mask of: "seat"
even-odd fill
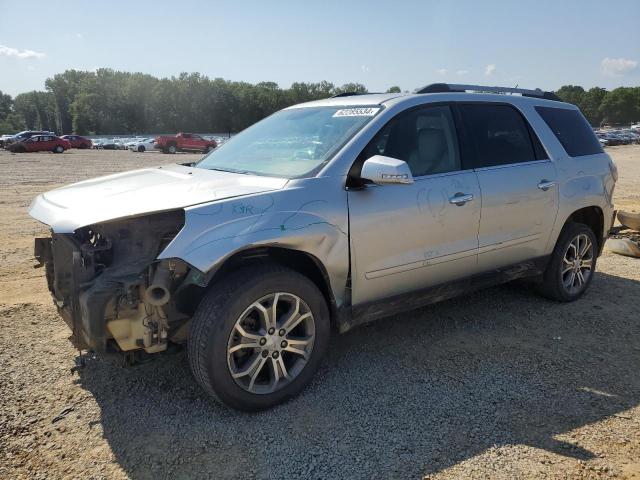
[[[413,175],[418,176],[447,172],[453,170],[453,165],[450,165],[452,158],[448,149],[446,138],[444,133],[441,129],[435,128],[423,128],[418,131],[418,137],[417,148],[410,154],[408,163]]]

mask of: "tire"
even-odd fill
[[[188,341],[188,356],[192,372],[196,380],[210,396],[235,409],[246,411],[257,411],[267,409],[286,401],[300,392],[310,381],[317,370],[327,347],[330,335],[329,311],[323,296],[314,283],[299,273],[281,266],[267,264],[262,266],[246,267],[235,272],[212,286],[201,302],[193,318]],[[261,317],[253,307],[260,302],[269,302],[273,296],[278,306],[292,305],[287,312],[281,312],[275,328],[267,330],[265,317]],[[296,317],[302,319],[284,335],[285,329],[296,314],[286,321],[296,296],[299,300],[300,312],[307,312]],[[300,343],[311,344],[304,356],[292,353],[294,338],[312,339]],[[239,349],[232,355],[227,351],[241,344],[252,335],[252,347]],[[282,365],[291,379],[285,378],[278,362]],[[232,375],[232,369],[241,375],[235,380]],[[247,364],[257,365],[257,369],[245,368]],[[242,323],[243,319],[253,322],[253,326]],[[255,371],[255,375],[243,374],[242,371]],[[313,333],[309,334],[309,324],[313,324]],[[272,312],[269,305],[263,312]],[[281,353],[279,358],[276,353],[281,346]],[[299,328],[305,329],[301,338]],[[237,324],[242,326],[242,330],[237,329]]]
[[[55,153],[62,153],[64,152],[64,148],[62,146],[58,145],[53,149],[54,154]]]
[[[203,153],[209,153],[212,149],[213,151],[213,147],[212,146],[208,146],[205,148]]]
[[[561,302],[570,302],[578,299],[584,294],[594,277],[596,268],[598,249],[598,243],[594,232],[585,224],[570,222],[564,226],[555,247],[551,259],[543,275],[543,280],[538,289],[543,296]],[[576,241],[582,251],[585,247],[584,254],[576,258],[574,254],[577,250]],[[579,243],[587,240],[591,244]]]
[[[139,145],[137,151],[140,153],[144,153],[145,151],[145,147],[143,145]]]
[[[171,154],[175,154],[177,151],[176,145],[170,144],[172,145],[168,145],[167,149],[167,153]]]

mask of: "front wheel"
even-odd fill
[[[64,148],[61,146],[59,145],[55,147],[53,151],[55,152],[53,153],[62,153],[64,152]]]
[[[558,301],[567,302],[573,301],[582,296],[593,279],[595,272],[597,257],[597,240],[593,231],[586,225],[579,223],[569,223],[564,228],[557,242],[549,264],[543,276],[543,281],[539,288],[540,292],[545,296]]]
[[[169,145],[167,148],[167,153],[171,154],[175,154],[177,151],[177,147],[174,145]]]
[[[192,371],[199,384],[213,397],[236,409],[250,411],[267,409],[285,401],[298,393],[307,385],[318,368],[327,346],[330,334],[329,312],[323,296],[314,283],[297,272],[274,264],[240,270],[214,285],[201,303],[193,318],[188,345],[188,353]]]
[[[145,151],[145,147],[143,145],[139,145],[141,146],[138,146],[137,150],[139,151],[137,152],[144,153]]]

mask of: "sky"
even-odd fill
[[[384,91],[395,84],[408,91],[430,83],[441,82],[509,86],[554,90],[565,84],[605,87],[640,86],[640,4],[639,0],[471,1],[375,1],[277,1],[130,1],[0,0],[0,90],[12,95],[36,89],[43,90],[45,79],[66,69],[92,70],[104,67],[168,77],[184,72],[199,72],[208,76],[248,82],[274,81],[284,88],[297,81],[315,82],[326,80],[338,85],[350,82],[364,83],[370,91]]]

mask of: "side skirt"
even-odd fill
[[[544,256],[466,278],[395,296],[360,305],[340,307],[338,314],[339,332],[343,333],[356,326],[407,311],[419,308],[481,289],[518,279],[542,275],[549,261],[550,256]]]

